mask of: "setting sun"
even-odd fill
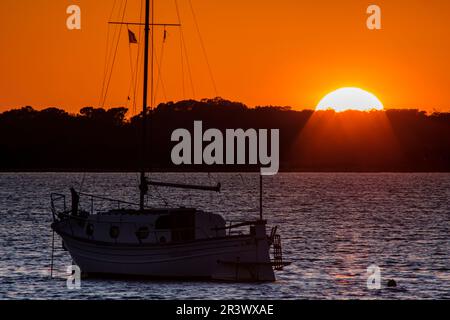
[[[342,88],[332,92],[325,96],[319,103],[316,110],[335,110],[336,112],[340,112],[350,110],[368,111],[373,110],[383,110],[384,108],[382,103],[376,96],[371,93],[361,89],[357,88],[347,87],[349,88]]]

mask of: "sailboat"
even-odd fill
[[[86,276],[109,276],[178,279],[198,279],[242,282],[276,281],[274,270],[281,270],[287,263],[283,261],[280,237],[275,226],[267,235],[267,221],[263,219],[262,204],[262,175],[260,181],[260,215],[258,219],[236,223],[227,223],[221,215],[193,208],[155,208],[146,206],[145,200],[149,186],[193,189],[199,192],[220,192],[221,185],[209,186],[152,181],[147,178],[145,170],[145,157],[147,112],[147,94],[149,66],[150,28],[156,25],[150,19],[150,0],[145,0],[145,37],[142,122],[142,163],[139,188],[140,192],[139,203],[133,203],[79,192],[71,187],[70,206],[66,204],[66,194],[51,194],[51,208],[53,217],[52,230],[62,238],[63,246],[70,254],[74,262]],[[95,209],[95,203],[102,203],[101,209]],[[104,203],[110,204],[110,209],[104,209]]]

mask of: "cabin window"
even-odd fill
[[[195,240],[195,211],[178,212],[171,215],[172,241],[177,242],[188,241]]]
[[[171,230],[171,241],[176,242],[195,240],[195,211],[189,210],[185,211],[173,212],[168,215],[161,216],[156,220],[155,225],[155,230]]]
[[[155,223],[155,229],[160,230],[167,230],[171,228],[170,217],[169,215],[163,215],[158,218]]]

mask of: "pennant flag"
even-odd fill
[[[136,37],[134,33],[130,30],[128,30],[129,42],[129,43],[133,44],[137,44],[138,42]]]

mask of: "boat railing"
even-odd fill
[[[90,214],[94,214],[96,212],[95,208],[96,208],[95,204],[96,200],[98,206],[98,202],[113,204],[118,210],[123,209],[127,208],[125,207],[132,208],[139,208],[139,204],[137,203],[122,200],[110,198],[109,197],[101,196],[85,193],[79,192],[81,193],[78,193],[80,197],[84,197],[88,198],[89,204],[90,204],[89,209]],[[80,205],[82,206],[85,204],[80,201]],[[112,206],[108,206],[109,210]]]
[[[110,210],[111,208],[115,208],[119,210],[123,209],[134,208],[139,208],[139,204],[137,203],[101,196],[85,193],[78,193],[79,199],[79,205],[78,210],[92,214]],[[54,218],[58,217],[60,213],[66,213],[71,211],[73,209],[67,207],[66,199],[66,195],[57,193],[51,193],[51,207]],[[102,207],[102,209],[98,208]]]
[[[65,195],[64,194],[52,193],[51,196],[51,209],[54,222],[61,214],[62,214],[67,212],[66,199]]]
[[[248,231],[248,227],[254,226],[261,223],[266,223],[265,221],[259,220],[253,221],[229,220],[228,220],[225,227],[215,228],[212,229],[215,231],[225,230],[228,234],[229,235],[240,235],[244,234]]]

